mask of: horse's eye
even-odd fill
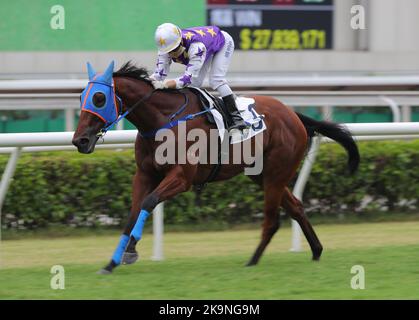
[[[92,100],[95,107],[100,108],[104,106],[106,101],[106,97],[103,93],[99,92],[98,92],[94,94]]]

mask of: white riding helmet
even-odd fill
[[[181,43],[182,37],[181,29],[175,25],[171,23],[164,23],[157,27],[155,34],[155,41],[157,45],[158,49],[160,53],[167,53],[178,47]]]

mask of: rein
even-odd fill
[[[152,90],[152,91],[137,102],[126,110],[123,114],[122,111],[122,100],[119,96],[115,94],[115,95],[118,99],[120,102],[120,107],[118,111],[118,117],[116,120],[102,128],[97,135],[97,137],[103,137],[107,132],[109,130],[114,127],[117,123],[123,119],[136,108],[150,98],[157,90],[157,89]]]
[[[161,127],[157,129],[142,133],[143,132],[140,132],[140,136],[144,138],[151,138],[155,137],[158,131],[165,129],[170,129],[177,126],[180,122],[185,121],[191,120],[197,117],[198,116],[210,111],[209,109],[206,109],[202,111],[192,114],[188,114],[179,119],[175,120],[173,120],[173,119],[184,111],[187,106],[189,102],[189,98],[188,97],[184,92],[180,92],[184,97],[184,104],[174,113],[169,117],[170,122],[167,123]]]
[[[202,114],[209,112],[211,110],[207,109],[193,114],[186,115],[180,119],[174,120],[173,119],[184,111],[189,103],[189,99],[187,95],[183,92],[181,92],[184,97],[184,102],[182,106],[174,113],[169,117],[170,122],[157,129],[146,132],[139,132],[140,136],[146,138],[151,138],[155,137],[158,131],[165,129],[169,129],[177,126],[180,122],[185,121],[191,120]],[[126,110],[123,114],[122,111],[122,100],[119,96],[115,94],[120,103],[120,108],[118,108],[118,118],[100,130],[96,136],[100,138],[103,138],[105,134],[119,122],[123,119],[136,108],[150,98],[155,92],[161,89],[153,89],[152,91]]]

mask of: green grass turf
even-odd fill
[[[325,248],[321,262],[312,262],[306,244],[302,253],[292,253],[288,252],[290,228],[281,229],[272,242],[258,266],[249,268],[243,267],[256,246],[260,231],[255,230],[191,233],[169,233],[165,235],[165,261],[159,262],[150,261],[152,237],[146,234],[140,246],[141,260],[134,265],[119,267],[110,277],[94,274],[110,257],[117,241],[118,235],[55,239],[35,239],[3,241],[1,245],[0,299],[419,299],[419,222],[400,222],[350,225],[328,225],[315,228]],[[50,285],[50,267],[56,263],[65,267],[65,290],[51,290]],[[352,275],[350,271],[353,265],[362,265],[365,269],[365,290],[352,290],[350,284]]]

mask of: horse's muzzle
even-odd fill
[[[90,136],[92,137],[84,136],[80,136],[82,137],[73,138],[72,143],[77,147],[79,152],[84,154],[88,154],[93,152],[95,148],[96,143],[99,137],[95,136]]]

